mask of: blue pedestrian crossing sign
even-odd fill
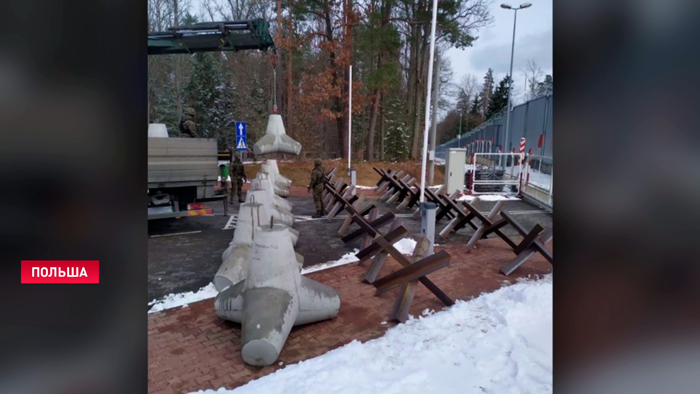
[[[245,122],[235,122],[236,136],[236,151],[247,151],[247,126]]]

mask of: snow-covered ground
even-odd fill
[[[215,297],[218,293],[212,282],[210,284],[195,292],[174,293],[166,296],[158,300],[154,300],[148,303],[150,307],[148,314],[178,307],[184,307],[191,303]],[[301,274],[304,275],[310,273],[324,270],[360,261],[354,255],[360,251],[356,249],[352,252],[347,253],[337,260],[315,265],[302,269]],[[416,241],[410,238],[405,238],[393,244],[402,254],[411,255],[416,245]]]
[[[485,194],[481,195],[463,195],[458,197],[456,201],[465,201],[470,202],[474,200],[478,197],[481,201],[515,201],[520,200],[518,197],[512,196],[493,194]]]
[[[539,171],[535,169],[530,169],[529,173],[529,177],[528,184],[539,187],[546,190],[549,190],[551,185],[552,177],[550,174],[546,174]]]
[[[354,251],[347,253],[337,260],[315,265],[308,267],[302,269],[301,274],[302,275],[327,269],[344,265],[360,261],[355,255],[359,252],[359,249],[354,249]]]
[[[170,294],[158,300],[153,300],[147,304],[152,307],[148,312],[149,314],[177,307],[184,307],[191,303],[215,297],[218,292],[213,283],[211,283],[195,292],[187,292],[174,294]]]
[[[459,301],[449,309],[432,314],[426,310],[423,317],[415,318],[388,330],[383,337],[363,343],[355,341],[318,357],[294,364],[233,390],[226,389],[198,391],[199,394],[296,393],[435,393],[484,394],[483,393],[552,393],[552,275],[537,281],[523,281],[468,301]]]
[[[392,245],[401,253],[405,255],[412,255],[417,243],[414,239],[410,238],[404,238]]]
[[[310,266],[302,269],[301,274],[304,275],[306,274],[340,266],[360,261],[356,256],[360,249],[354,249],[354,251],[345,254],[338,260]],[[405,238],[393,244],[403,255],[411,255],[416,245],[416,241],[410,238]]]
[[[528,172],[529,172],[529,177],[528,184],[529,184],[549,191],[552,179],[552,175],[541,172],[537,169],[531,167]],[[512,166],[510,167],[506,167],[506,173],[511,175],[515,178],[519,176],[520,172],[520,166]]]

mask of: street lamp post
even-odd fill
[[[458,135],[458,147],[461,148],[461,136],[462,118],[462,111],[463,111],[460,107],[460,117]]]
[[[513,35],[511,53],[510,70],[508,75],[510,79],[509,84],[507,107],[506,128],[505,133],[505,137],[503,145],[507,149],[508,145],[508,141],[510,128],[510,116],[511,110],[512,90],[513,80],[512,76],[513,64],[514,53],[515,35],[517,19],[517,10],[528,8],[533,5],[530,3],[523,3],[519,5],[521,6],[515,8],[509,4],[504,3],[500,5],[503,9],[514,10],[514,20]]]

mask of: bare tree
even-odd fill
[[[537,97],[537,88],[538,84],[541,80],[543,73],[541,69],[537,63],[533,59],[529,59],[525,68],[521,70],[525,78],[525,82],[526,84],[523,92],[524,100],[527,101],[531,100]]]
[[[172,0],[148,0],[148,13],[149,31],[163,31],[170,27],[173,19],[173,4]]]
[[[204,10],[202,15],[199,16],[203,19],[201,20],[215,21],[221,17],[222,13],[222,8],[220,4],[217,0],[204,0],[201,2],[201,6]]]
[[[482,88],[475,76],[471,74],[468,74],[463,76],[456,88],[455,92],[457,100],[457,104],[458,108],[462,108],[464,111],[468,111],[472,100],[478,95]]]

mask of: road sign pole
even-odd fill
[[[236,140],[236,151],[247,151],[247,126],[245,122],[235,122]]]

